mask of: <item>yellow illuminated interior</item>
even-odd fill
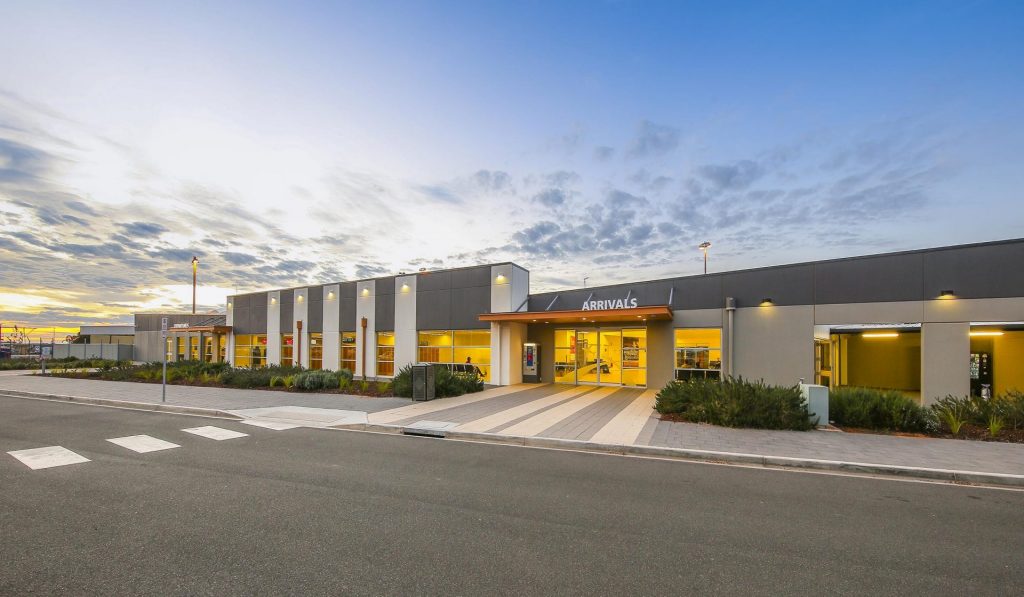
[[[318,370],[322,368],[323,360],[323,340],[322,333],[311,333],[309,336],[309,361],[308,368],[312,370]]]
[[[447,365],[454,371],[474,371],[485,380],[490,380],[491,351],[490,346],[491,335],[489,330],[427,330],[418,332],[418,358],[419,362]]]
[[[719,378],[721,373],[722,350],[722,333],[720,328],[676,328],[674,332],[675,370],[675,378],[681,380],[695,378]]]
[[[266,353],[267,339],[266,335],[235,335],[235,367],[262,367],[266,365]]]
[[[294,338],[292,334],[281,334],[281,362],[282,366],[292,366],[294,363],[293,356],[294,358]]]
[[[340,368],[348,371],[354,373],[356,366],[356,332],[342,332],[341,337],[340,360]]]
[[[646,328],[596,329],[555,329],[554,348],[554,381],[561,383],[608,384],[615,385],[646,386],[647,350],[647,332]]]
[[[852,386],[901,391],[915,398],[919,396],[921,385],[921,334],[916,332],[875,332],[888,335],[874,338],[866,333],[831,334],[835,358],[829,360],[835,369],[834,382],[836,386]]]
[[[395,341],[393,332],[377,332],[377,355],[376,376],[389,377],[394,376],[394,343]]]

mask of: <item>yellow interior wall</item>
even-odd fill
[[[921,369],[921,348],[920,333],[900,333],[898,338],[865,338],[858,334],[844,334],[843,381],[845,385],[864,387],[916,391],[920,391]]]
[[[1014,389],[1024,392],[1024,331],[1006,331],[1004,335],[993,338],[994,349],[993,354],[993,391],[997,394],[1002,394]]]

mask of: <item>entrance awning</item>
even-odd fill
[[[479,315],[479,320],[486,322],[554,323],[566,323],[616,322],[624,323],[654,320],[671,320],[673,316],[671,308],[667,305],[617,309],[593,310],[569,310],[555,311],[491,313]]]

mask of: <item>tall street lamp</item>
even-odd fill
[[[193,255],[192,264],[193,274],[192,313],[194,316],[196,312],[196,292],[197,272],[199,261],[197,257]]]
[[[704,262],[704,274],[708,273],[707,272],[707,258],[708,250],[713,244],[709,241],[705,241],[700,244],[698,248],[703,252]]]

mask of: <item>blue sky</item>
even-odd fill
[[[126,320],[134,310],[181,308],[190,297],[188,260],[200,254],[203,308],[218,309],[229,292],[511,259],[531,269],[535,290],[623,281],[699,272],[699,241],[712,240],[712,271],[1021,236],[1024,138],[1024,5],[1010,2],[620,2],[112,3],[4,2],[0,26],[0,210],[0,318],[32,324]]]

